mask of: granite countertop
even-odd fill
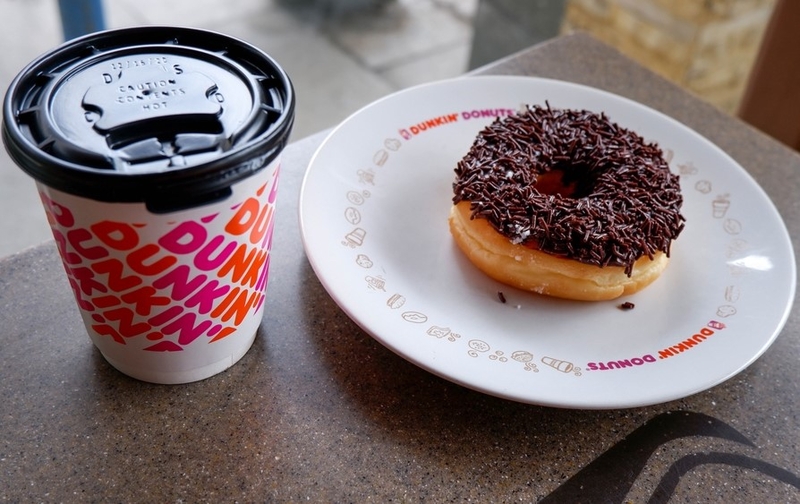
[[[567,410],[524,404],[485,395],[437,377],[389,351],[352,322],[326,292],[305,257],[298,228],[297,207],[303,173],[324,133],[294,142],[285,150],[266,313],[254,346],[242,360],[227,371],[201,382],[177,386],[152,385],[131,379],[112,369],[90,345],[52,242],[0,260],[0,502],[300,502],[513,502],[794,502],[800,500],[799,401],[800,324],[796,303],[779,338],[756,363],[719,386],[686,398],[655,406],[618,410]],[[800,155],[695,98],[584,34],[557,38],[481,69],[478,73],[534,75],[582,83],[629,97],[677,119],[710,139],[746,168],[774,201],[797,248],[800,235]]]

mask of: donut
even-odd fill
[[[527,106],[522,111],[495,120],[478,134],[465,156],[456,164],[449,227],[456,244],[476,267],[495,280],[518,288],[560,298],[591,301],[612,299],[637,292],[658,279],[668,264],[671,245],[684,228],[679,177],[671,172],[661,149],[630,130],[617,125],[604,114],[583,110],[551,108],[548,104]]]

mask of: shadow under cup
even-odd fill
[[[229,368],[250,349],[262,317],[267,282],[281,155],[294,121],[294,93],[288,76],[270,56],[242,41],[210,31],[170,27],[139,27],[97,33],[68,42],[29,64],[10,85],[3,107],[3,141],[14,162],[34,178],[72,289],[90,338],[111,365],[134,378],[157,383],[184,383],[203,379]]]

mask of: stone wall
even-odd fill
[[[567,0],[561,31],[583,30],[613,46],[633,59],[729,113],[735,113],[743,92],[764,31],[775,4],[775,0]]]

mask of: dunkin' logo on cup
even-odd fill
[[[205,209],[198,217],[174,222],[166,215],[149,216],[158,222],[135,222],[113,219],[82,222],[78,210],[41,192],[41,197],[73,292],[89,330],[101,338],[108,338],[123,346],[135,339],[143,350],[159,352],[181,351],[190,344],[215,342],[232,335],[243,321],[262,307],[268,276],[278,174],[276,169],[273,179],[239,204],[231,206],[229,202]]]

